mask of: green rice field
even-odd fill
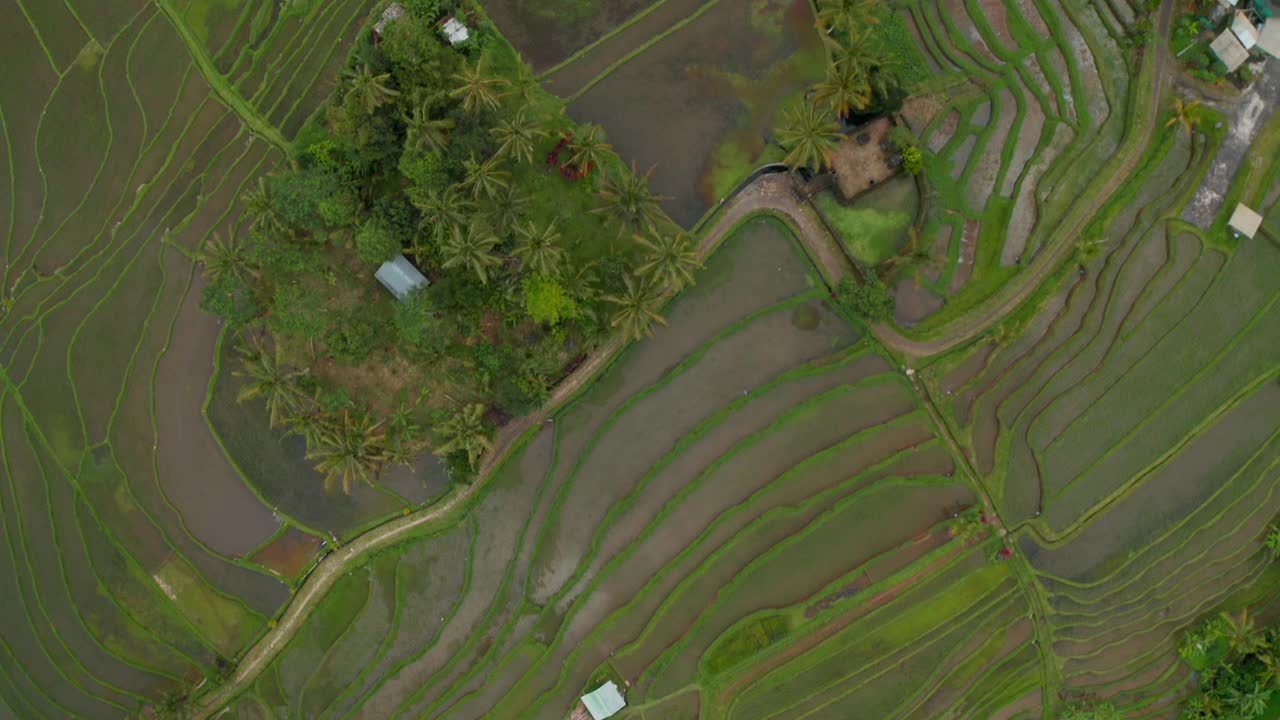
[[[1201,106],[1194,128],[1170,121],[1175,71],[1142,24],[1172,7],[1127,0],[905,0],[879,5],[878,45],[901,58],[910,97],[896,117],[919,137],[925,165],[918,179],[901,175],[848,202],[797,179],[783,198],[748,177],[786,155],[776,136],[781,113],[823,75],[829,51],[813,24],[825,0],[468,0],[447,5],[500,31],[575,122],[600,124],[617,156],[645,171],[667,214],[699,244],[697,282],[668,297],[652,337],[600,344],[542,408],[502,426],[473,483],[456,483],[430,453],[346,494],[326,490],[300,439],[271,426],[262,401],[241,402],[232,333],[201,307],[200,248],[249,229],[243,195],[262,178],[297,161],[294,142],[339,86],[338,70],[387,4],[379,0],[0,0],[0,74],[0,598],[0,718],[110,718],[558,720],[587,717],[578,698],[611,680],[627,699],[620,720],[1060,719],[1069,707],[1101,702],[1128,719],[1177,719],[1199,680],[1178,652],[1185,631],[1222,612],[1247,608],[1260,627],[1280,623],[1280,563],[1263,542],[1280,509],[1280,160],[1242,163],[1226,197],[1253,205],[1266,219],[1251,240],[1179,219],[1231,133],[1229,107]],[[856,318],[838,295],[831,261],[886,284],[897,305],[883,323]],[[1280,143],[1278,115],[1258,122],[1257,148]],[[1018,300],[980,327],[974,317],[1018,291]]]

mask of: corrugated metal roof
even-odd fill
[[[594,720],[603,720],[615,714],[627,704],[613,681],[608,681],[594,691],[582,697],[581,700]]]
[[[1273,17],[1266,20],[1262,28],[1259,36],[1258,45],[1263,51],[1274,57],[1280,57],[1280,18]]]
[[[424,275],[408,261],[403,254],[397,254],[394,258],[382,264],[376,272],[375,277],[398,299],[402,300],[416,289],[427,285],[428,281]]]
[[[1228,224],[1232,229],[1248,238],[1254,237],[1264,218],[1258,213],[1242,203],[1239,203],[1233,213]]]
[[[458,43],[466,41],[469,37],[469,32],[467,27],[455,17],[451,16],[444,21],[442,31],[449,41],[451,45],[457,45]]]
[[[1257,29],[1243,12],[1237,11],[1231,24],[1231,29],[1245,49],[1248,50],[1257,45],[1258,37]]]
[[[1228,30],[1223,32],[1211,43],[1210,48],[1224,64],[1229,72],[1233,72],[1248,59],[1248,53],[1234,33]]]

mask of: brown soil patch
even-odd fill
[[[999,194],[1006,198],[1012,197],[1017,182],[1037,146],[1044,128],[1045,117],[1043,111],[1033,98],[1029,98],[1018,133],[1008,167],[1007,166]]]
[[[305,568],[319,550],[321,543],[319,538],[290,527],[278,538],[254,554],[250,559],[263,565],[279,573],[286,578],[294,578]]]
[[[929,289],[921,285],[918,279],[913,275],[908,275],[899,281],[894,289],[895,306],[894,321],[900,326],[909,327],[918,323],[941,308],[945,300]]]
[[[937,114],[945,108],[945,99],[938,93],[929,93],[910,97],[905,101],[900,113],[903,119],[911,130],[918,135],[924,132]]]
[[[888,138],[892,124],[888,117],[881,117],[860,127],[842,139],[838,144],[832,158],[832,165],[841,196],[848,201],[897,174],[900,168],[890,165],[890,160],[897,154]]]
[[[1003,0],[980,0],[979,4],[987,21],[1000,42],[1004,47],[1012,51],[1017,49],[1018,45],[1008,28],[1007,10]]]
[[[969,220],[965,224],[962,236],[959,256],[947,289],[948,295],[954,295],[966,284],[971,275],[976,256],[976,249],[980,227],[979,221]]]
[[[927,139],[926,146],[931,152],[938,153],[949,142],[952,136],[956,132],[960,118],[959,111],[952,110],[935,129]]]

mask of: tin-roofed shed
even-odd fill
[[[1258,47],[1273,57],[1280,57],[1280,18],[1272,17],[1267,19],[1263,25],[1259,34]]]
[[[1233,72],[1248,59],[1248,52],[1234,33],[1229,30],[1225,30],[1211,43],[1210,48],[1226,67],[1228,72]]]
[[[1237,234],[1249,238],[1254,237],[1262,223],[1263,217],[1258,213],[1244,204],[1240,202],[1235,209],[1228,223],[1229,227]]]
[[[594,720],[603,720],[615,714],[627,704],[613,681],[608,681],[594,691],[581,697],[581,700]]]
[[[375,273],[375,278],[399,300],[403,300],[415,290],[428,284],[428,279],[401,254],[397,254],[394,258],[383,263]]]

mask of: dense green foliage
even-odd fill
[[[1181,657],[1199,676],[1199,692],[1185,701],[1181,717],[1187,720],[1209,720],[1223,718],[1249,720],[1266,716],[1272,700],[1280,686],[1280,628],[1257,628],[1246,607],[1237,614],[1223,612],[1186,634],[1179,649]]]
[[[243,197],[252,226],[238,237],[209,243],[203,255],[210,281],[201,305],[243,328],[254,344],[245,356],[254,363],[270,357],[291,368],[288,392],[273,397],[273,423],[286,421],[307,438],[310,452],[335,485],[374,479],[381,462],[436,444],[455,453],[452,465],[473,468],[485,444],[469,437],[536,406],[576,361],[616,327],[638,337],[658,316],[663,290],[691,283],[697,257],[664,214],[644,175],[621,164],[597,126],[578,127],[564,115],[561,101],[543,92],[505,40],[479,14],[461,14],[474,28],[470,39],[452,48],[435,26],[452,3],[413,2],[406,16],[388,23],[380,38],[368,32],[360,40],[322,117],[298,135],[294,168],[265,179]],[[404,251],[429,277],[428,286],[398,304],[371,279],[377,266]],[[393,445],[383,422],[398,412],[410,418]],[[457,419],[465,417],[468,439],[458,440]]]
[[[875,280],[864,283],[860,283],[850,277],[844,277],[837,286],[837,302],[845,312],[859,318],[873,322],[885,321],[892,317],[895,306],[894,298],[883,284]]]

